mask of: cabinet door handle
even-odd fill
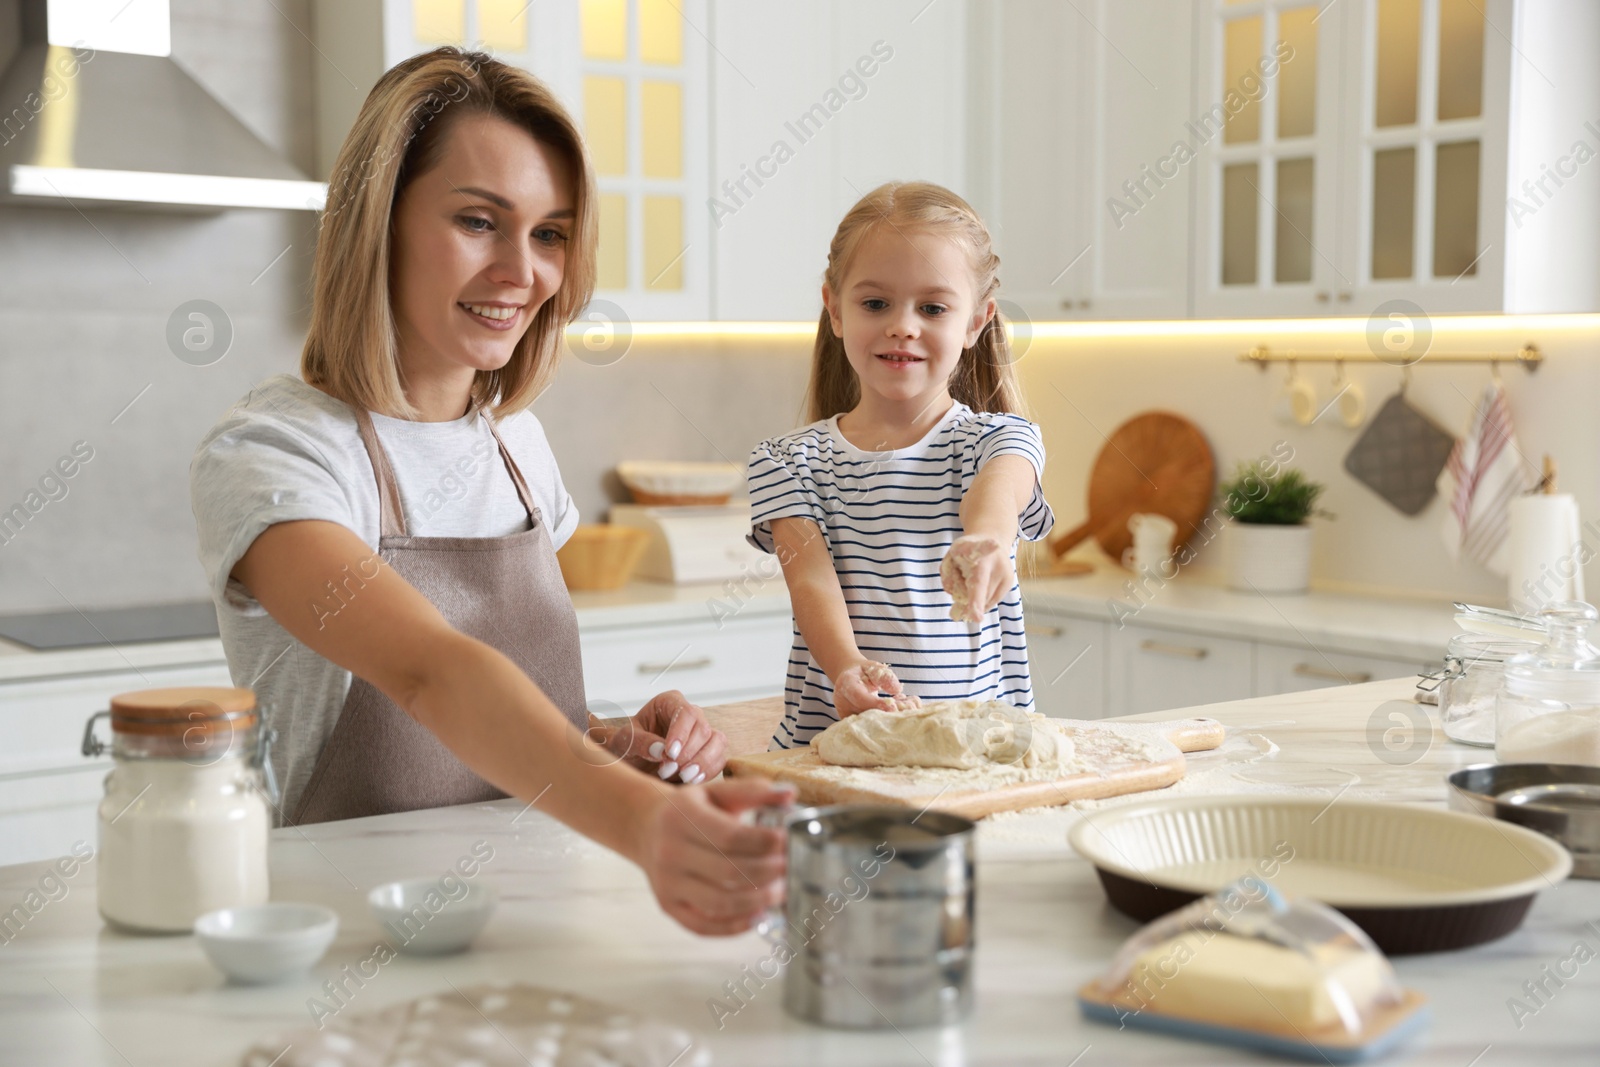
[[[1327,669],[1304,663],[1297,663],[1293,669],[1293,674],[1300,677],[1328,680],[1357,684],[1368,682],[1372,680],[1372,672],[1355,672],[1345,673],[1332,669]]]
[[[1025,624],[1025,634],[1056,638],[1063,636],[1065,632],[1065,628],[1061,626],[1037,624]]]
[[[1209,649],[1204,647],[1176,645],[1147,639],[1140,642],[1140,648],[1145,651],[1170,656],[1201,660],[1209,656]]]
[[[1330,293],[1326,291],[1320,291],[1315,294],[1315,299],[1320,303],[1327,303],[1330,299]]]
[[[659,675],[671,671],[697,670],[711,666],[713,661],[711,657],[702,657],[691,660],[687,660],[651,663],[639,663],[637,669],[638,673],[642,675]]]
[[[1353,298],[1353,294],[1349,291],[1341,291],[1337,298],[1339,302],[1350,302]]]

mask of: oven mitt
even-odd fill
[[[444,991],[361,1015],[341,1010],[319,1019],[320,1027],[284,1034],[274,1041],[257,1043],[241,1060],[242,1067],[443,1067],[477,1064],[481,1067],[528,1067],[531,1063],[553,1067],[704,1067],[712,1061],[707,1047],[683,1029],[654,1021],[585,997],[507,980]]]
[[[1436,494],[1436,481],[1455,444],[1455,438],[1410,404],[1402,391],[1389,398],[1371,421],[1345,458],[1344,467],[1350,474],[1404,514],[1412,517],[1422,511]]]

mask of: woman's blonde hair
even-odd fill
[[[579,130],[552,91],[528,72],[499,62],[484,53],[443,47],[407,59],[386,72],[369,93],[334,163],[314,260],[311,319],[301,359],[301,377],[345,402],[394,417],[417,418],[419,411],[405,398],[398,352],[396,321],[389,291],[394,209],[408,183],[440,162],[448,131],[463,115],[492,114],[519,126],[564,159],[573,182],[575,219],[567,245],[560,288],[540,307],[504,368],[477,372],[471,391],[471,408],[491,407],[497,417],[526,408],[548,384],[557,366],[565,328],[589,301],[594,286],[597,237],[594,179]]]
[[[863,240],[885,225],[902,234],[933,233],[959,242],[969,255],[976,306],[998,293],[998,263],[987,227],[964,199],[942,186],[926,182],[892,182],[881,185],[864,196],[843,216],[830,245],[824,283],[836,297],[840,294],[850,265]],[[964,349],[949,382],[952,398],[979,412],[1025,413],[1003,317],[997,310],[972,347]],[[808,421],[820,421],[853,409],[860,401],[860,381],[847,359],[842,339],[835,334],[826,307],[819,320],[807,397]]]

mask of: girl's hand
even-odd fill
[[[843,671],[834,681],[834,700],[836,713],[842,718],[870,710],[898,711],[921,707],[920,698],[905,693],[898,679],[887,665],[873,661],[863,660]]]
[[[724,767],[726,755],[726,736],[709,725],[701,708],[689,702],[680,691],[667,691],[654,697],[620,729],[613,731],[606,743],[606,748],[640,770],[656,774],[664,780],[675,780],[693,785],[717,776]]]
[[[739,812],[762,805],[783,805],[793,801],[793,787],[782,788],[765,779],[739,779],[710,783],[702,789],[658,791],[659,801],[649,810],[643,822],[637,858],[661,907],[668,915],[695,933],[717,936],[745,933],[766,909],[779,903],[784,897],[785,835],[780,829],[742,824]]]
[[[941,585],[952,597],[951,620],[979,623],[988,612],[993,609],[1016,581],[1015,571],[1009,555],[995,539],[982,536],[966,535],[956,539],[947,552],[940,566]]]

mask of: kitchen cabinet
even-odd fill
[[[1434,665],[1397,658],[1354,655],[1336,651],[1258,642],[1256,646],[1253,696],[1276,695],[1319,688],[1414,676],[1432,669]]]
[[[1193,8],[1189,0],[1157,0],[1154,5],[1095,0],[1065,5],[1048,0],[1020,0],[984,8],[986,24],[973,27],[974,191],[990,224],[1002,262],[1002,294],[1031,319],[1179,318],[1189,312],[1190,204],[1194,179],[1192,156],[1174,152],[1190,119]]]
[[[1206,135],[1199,159],[1193,250],[1195,313],[1201,317],[1375,315],[1401,328],[1388,334],[1404,356],[1430,313],[1590,311],[1600,308],[1600,213],[1592,196],[1559,189],[1600,146],[1600,138],[1587,126],[1600,104],[1600,82],[1591,59],[1600,45],[1600,8],[1583,0],[1362,0],[1332,6],[1306,0],[1196,1],[1197,123]]]
[[[1247,698],[1254,695],[1254,642],[1143,625],[1130,625],[1111,633],[1108,658],[1110,715],[1123,715]]]
[[[1104,622],[1029,610],[1026,617],[1026,634],[1031,681],[1035,699],[1035,711],[1051,716],[1079,719],[1096,719],[1106,715],[1105,672],[1109,625]]]
[[[798,4],[767,0],[713,0],[710,6],[711,175],[705,198],[714,252],[712,315],[721,320],[817,320],[821,310],[820,286],[832,236],[846,211],[864,194],[887,180],[929,180],[966,194],[966,5],[892,0],[866,5],[835,0]]]

